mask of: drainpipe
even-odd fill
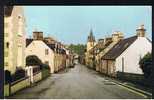
[[[106,74],[108,75],[108,60],[106,60],[107,62],[107,70]]]
[[[124,58],[122,56],[122,73],[124,73]]]

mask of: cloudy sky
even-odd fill
[[[129,37],[135,35],[136,29],[139,25],[144,24],[146,29],[147,29],[147,37],[152,38],[152,8],[149,6],[24,6],[24,12],[25,14],[27,27],[26,28],[27,33],[27,37],[32,36],[32,33],[34,30],[43,31],[45,36],[51,36],[62,42],[68,44],[73,43],[75,44],[82,43],[86,44],[87,38],[91,28],[93,31],[93,33],[96,38],[96,40],[100,38],[103,38],[109,36],[115,31],[120,31],[124,33],[125,37]]]

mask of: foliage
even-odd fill
[[[6,70],[5,71],[5,84],[6,84],[10,83],[12,79],[11,80],[11,75],[10,71]]]
[[[12,82],[20,79],[25,77],[26,75],[25,70],[20,67],[18,67],[15,72],[12,76]]]
[[[148,53],[139,61],[140,67],[142,70],[144,74],[145,78],[147,78],[151,76],[152,72],[152,57],[151,53]]]
[[[41,72],[42,70],[42,79],[43,79],[49,76],[50,74],[50,70],[46,69],[42,69]]]
[[[26,65],[29,66],[41,65],[42,63],[42,61],[35,55],[31,55],[27,57],[26,58]]]
[[[86,45],[82,44],[76,44],[78,45],[72,44],[70,46],[69,44],[69,49],[73,51],[73,52],[78,54],[79,55],[84,55],[86,47]]]
[[[41,64],[40,67],[42,71],[42,69],[46,69],[50,70],[50,69],[49,65],[45,64]]]

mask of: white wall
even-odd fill
[[[29,43],[31,44],[27,46],[26,51],[26,57],[29,55],[34,55],[38,56],[38,57],[44,64],[46,60],[47,62],[48,60],[50,68],[50,72],[53,73],[54,71],[54,53],[43,41],[39,40],[36,40],[32,41],[32,43]],[[49,53],[48,55],[45,55],[45,49],[48,49]]]
[[[147,52],[151,52],[152,50],[152,44],[144,37],[138,37],[138,39],[130,46],[116,59],[115,67],[116,65],[116,71],[122,71],[122,56],[124,59],[124,72],[133,73],[139,74],[143,74],[142,70],[140,69],[139,64],[140,57],[142,58]]]

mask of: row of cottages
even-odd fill
[[[19,6],[5,6],[4,9],[4,68],[5,72],[6,70],[10,71],[11,74],[14,74],[17,69],[20,68],[25,69],[25,49],[26,45],[25,38],[25,19],[23,7]]]
[[[57,72],[62,69],[66,67],[66,50],[64,49],[64,45],[63,45],[59,42],[58,42],[52,38],[51,37],[47,37],[43,38],[43,32],[36,31],[34,32],[33,33],[33,39],[26,39],[26,57],[30,56],[31,55],[35,55],[44,63],[49,65],[50,67],[50,72],[52,73]]]
[[[139,62],[142,57],[149,52],[150,54],[152,51],[152,44],[150,40],[145,36],[145,32],[146,30],[142,24],[136,31],[136,35],[125,39],[123,39],[120,41],[103,56],[101,58],[101,63],[100,61],[101,67],[101,71],[106,74],[111,76],[116,77],[117,72],[131,73],[136,74],[144,74],[139,66]]]
[[[136,33],[134,36],[127,38],[124,39],[123,33],[122,33],[118,31],[113,33],[111,37],[108,37],[104,39],[99,39],[98,43],[96,45],[91,45],[91,49],[88,50],[88,42],[87,45],[86,60],[86,64],[87,66],[91,65],[96,71],[115,77],[118,71],[121,72],[139,74],[143,74],[143,73],[139,66],[139,61],[146,53],[151,52],[152,48],[151,45],[151,41],[145,36],[145,32],[146,30],[142,24],[136,31]],[[87,41],[90,42],[92,44],[94,44],[95,41]]]

